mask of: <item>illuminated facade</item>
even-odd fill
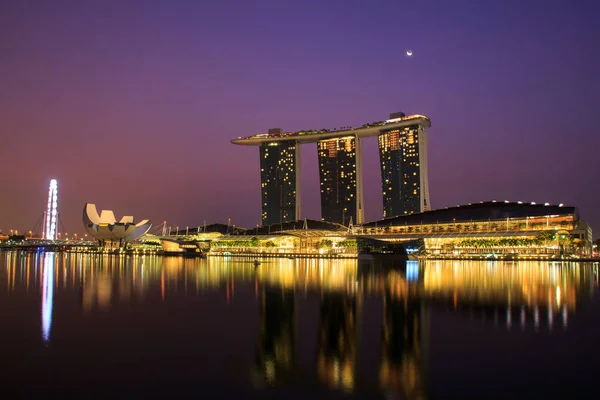
[[[579,220],[577,207],[557,205],[515,202],[506,201],[502,202],[490,201],[400,216],[365,224],[352,230],[354,235],[370,237],[392,242],[401,242],[420,240],[424,243],[420,251],[421,255],[460,257],[505,256],[515,257],[546,258],[558,256],[585,256],[591,254],[592,244],[592,229],[585,221]]]
[[[261,144],[260,149],[262,212],[261,222],[263,226],[297,220],[300,216],[299,170],[297,166],[300,159],[300,148],[295,141],[287,142],[270,142]],[[269,130],[272,135],[274,130]]]
[[[379,150],[381,166],[383,205],[383,214],[384,218],[430,210],[427,165],[427,133],[422,125],[414,125],[408,127],[391,129],[383,131],[378,137]]]
[[[430,209],[427,173],[427,136],[425,129],[431,126],[430,118],[423,115],[406,115],[394,112],[389,119],[365,124],[360,127],[347,127],[335,130],[303,130],[295,132],[284,132],[280,129],[271,129],[267,132],[232,140],[233,145],[260,146],[262,202],[262,222],[263,226],[300,219],[299,148],[302,143],[317,143],[319,153],[322,215],[324,220],[348,225],[351,219],[353,224],[363,224],[362,151],[361,140],[370,137],[379,137],[385,217]]]
[[[363,223],[362,197],[361,156],[360,139],[355,137],[346,137],[342,138],[318,141],[318,153],[320,177],[321,204],[322,220],[347,225],[351,222],[358,224]]]

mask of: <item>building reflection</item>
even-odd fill
[[[420,299],[413,297],[396,298],[388,292],[384,295],[383,308],[382,346],[379,374],[380,385],[384,392],[394,394],[401,394],[404,399],[425,399],[426,349],[428,344],[426,339],[429,329],[425,306]]]
[[[295,339],[295,300],[294,291],[287,289],[262,287],[260,298],[260,325],[259,342],[256,361],[259,381],[273,384],[278,381],[284,381],[290,377],[294,367]]]
[[[41,330],[44,343],[50,343],[54,293],[79,293],[83,313],[107,311],[124,303],[141,305],[145,302],[167,302],[176,297],[217,293],[225,304],[234,304],[235,289],[242,287],[257,298],[258,339],[252,367],[256,379],[264,384],[273,385],[302,379],[340,391],[375,391],[410,399],[426,398],[429,324],[429,311],[433,309],[449,311],[458,318],[470,318],[516,332],[527,329],[541,330],[567,329],[579,309],[591,298],[598,283],[598,264],[583,263],[438,261],[425,263],[375,263],[360,264],[355,260],[312,259],[308,260],[273,259],[264,261],[256,268],[252,259],[212,257],[206,260],[149,256],[115,256],[61,253],[26,253],[8,252],[0,255],[0,291],[41,295]],[[380,354],[370,380],[360,373],[362,337],[369,330],[374,333]],[[314,325],[308,337],[299,335],[299,323],[304,314],[312,314]],[[299,361],[299,352],[312,354],[310,362],[303,364]],[[375,324],[364,316],[367,312],[373,315],[382,313]],[[316,301],[311,309],[304,300],[309,296]]]
[[[350,391],[354,388],[357,356],[357,315],[360,305],[358,296],[347,296],[343,293],[324,293],[320,306],[320,315],[318,339],[317,374],[320,380],[331,388]]]
[[[598,266],[573,263],[522,262],[516,263],[474,262],[440,262],[429,265],[425,268],[423,281],[424,289],[421,297],[437,305],[442,305],[461,314],[502,325],[509,329],[514,327],[538,329],[542,327],[551,330],[559,323],[565,330],[568,325],[569,313],[574,313],[581,302],[590,298],[593,293],[594,279]]]
[[[54,275],[53,283],[58,289],[80,289],[82,309],[86,312],[109,310],[112,305],[150,298],[166,301],[172,295],[199,294],[205,291],[218,291],[233,296],[236,284],[257,284],[261,287],[277,288],[303,293],[318,291],[325,294],[338,293],[351,297],[371,296],[389,296],[394,299],[414,297],[436,305],[446,305],[451,310],[487,315],[504,322],[510,320],[513,325],[520,323],[524,311],[527,324],[546,319],[549,310],[554,323],[575,312],[582,302],[591,297],[598,282],[598,265],[570,263],[524,262],[460,262],[452,261],[388,266],[379,269],[357,264],[356,260],[311,259],[307,260],[267,260],[256,269],[251,260],[216,258],[201,260],[152,256],[135,257],[77,254],[55,254],[53,260]],[[19,254],[7,253],[3,256],[2,280],[6,291],[24,290],[28,291],[43,284],[44,253]]]

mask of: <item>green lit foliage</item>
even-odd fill
[[[352,248],[356,248],[357,246],[357,242],[353,240],[347,240],[339,242],[338,242],[335,247]]]
[[[145,246],[161,246],[161,244],[159,241],[158,243],[154,241],[144,240],[143,240],[139,243]]]
[[[537,246],[541,244],[538,238],[531,239],[523,238],[504,238],[500,239],[468,239],[462,240],[456,243],[456,247],[462,248],[466,247],[475,248],[484,248],[507,247],[526,247]]]
[[[321,249],[322,248],[330,248],[333,246],[333,242],[332,241],[327,239],[324,239],[317,243],[317,248]]]
[[[467,247],[476,248],[514,247],[532,247],[547,246],[557,239],[555,232],[549,231],[543,231],[533,238],[511,238],[489,239],[467,239],[457,242],[455,246],[461,248]],[[571,243],[571,238],[569,234],[561,232],[559,240],[561,245],[567,245]]]
[[[258,246],[257,242],[256,242],[252,240],[228,240],[224,241],[218,241],[214,243],[215,247],[233,247],[231,248],[240,247],[256,247]]]
[[[273,241],[269,241],[261,243],[260,239],[254,237],[249,240],[220,240],[212,242],[212,247],[240,248],[255,248],[265,246],[263,247],[271,248],[278,247]]]

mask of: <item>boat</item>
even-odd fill
[[[254,264],[256,268],[257,267],[261,264],[259,260],[254,260]]]

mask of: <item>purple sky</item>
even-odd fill
[[[432,206],[438,208],[483,200],[501,200],[547,202],[579,206],[581,216],[600,232],[596,175],[600,169],[598,125],[600,94],[600,2],[543,0],[419,1],[348,0],[258,1],[43,1],[5,0],[0,3],[0,155],[1,164],[0,231],[32,229],[44,211],[50,178],[59,180],[59,208],[65,231],[82,233],[81,211],[85,202],[141,219],[151,217],[156,226],[165,220],[174,227],[231,220],[236,225],[252,227],[260,223],[260,185],[258,148],[230,145],[231,139],[280,127],[287,131],[358,125],[386,118],[391,111],[430,115],[429,174]],[[377,146],[375,138],[364,144],[366,220],[380,219],[382,212]],[[303,217],[320,218],[316,144],[302,146]],[[415,52],[411,59],[404,54],[409,47]]]

